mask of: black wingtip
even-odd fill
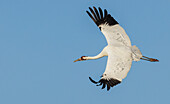
[[[106,83],[103,83],[102,89],[104,89],[106,87]]]
[[[103,20],[103,13],[101,8],[99,7],[98,7],[100,14],[101,18],[100,16],[101,20]]]
[[[106,9],[104,9],[104,18],[106,18],[108,14]]]
[[[89,77],[90,81],[93,82],[94,84],[98,84],[98,85],[95,86],[101,86],[102,85],[102,89],[104,89],[107,86],[107,91],[109,91],[111,87],[113,87],[122,82],[116,79],[111,78],[107,80],[107,79],[101,79],[98,82],[95,81],[91,77]],[[99,84],[98,83],[99,83]]]
[[[111,90],[110,89],[110,83],[109,85],[107,81],[106,85],[107,83],[107,91]]]
[[[105,24],[106,23],[110,25],[110,26],[113,25],[120,24],[109,14],[108,13],[106,9],[104,9],[104,14],[101,8],[99,6],[97,11],[97,9],[94,5],[91,9],[91,7],[89,7],[90,12],[86,11],[87,13],[90,17],[95,23],[97,26],[102,25],[100,24]]]
[[[99,82],[94,81],[91,77],[89,77],[90,81],[96,84]]]

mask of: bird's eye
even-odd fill
[[[83,56],[82,55],[81,60],[87,60],[83,58],[87,56]]]

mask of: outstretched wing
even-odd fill
[[[116,45],[120,45],[120,44],[122,45],[131,46],[131,44],[130,40],[128,36],[124,30],[114,18],[109,14],[108,13],[106,9],[104,9],[104,15],[102,10],[99,6],[98,11],[94,6],[93,9],[89,7],[90,12],[88,11],[86,11],[87,13],[90,17],[95,23],[99,28],[106,38],[106,39],[108,43],[109,44]]]
[[[127,75],[127,74],[129,71],[131,67],[132,62],[132,58],[130,53],[124,53],[122,54],[123,51],[117,50],[115,52],[115,49],[110,49],[108,52],[108,57],[106,69],[102,76],[102,78],[97,82],[92,79],[93,78],[89,78],[93,83],[97,84],[97,86],[103,85],[102,88],[103,89],[107,86],[107,90],[109,90],[111,86],[112,87],[120,83],[121,83],[122,79],[124,79]]]

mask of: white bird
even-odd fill
[[[108,45],[97,55],[93,57],[86,56],[82,56],[82,57],[74,61],[74,62],[79,61],[96,59],[101,58],[105,56],[108,56],[106,68],[101,78],[98,82],[94,81],[91,77],[89,77],[90,81],[91,81],[99,86],[102,85],[102,89],[104,89],[106,86],[107,84],[107,91],[112,87],[122,82],[122,79],[124,79],[129,71],[131,67],[132,61],[139,61],[140,59],[145,60],[152,62],[156,62],[159,61],[159,60],[147,57],[142,55],[140,51],[136,46],[132,46],[129,38],[125,31],[113,17],[109,14],[108,13],[106,9],[104,9],[104,15],[102,10],[99,6],[98,11],[94,6],[93,9],[89,7],[89,10],[92,12],[86,11],[86,12],[95,23],[104,35],[107,41]]]

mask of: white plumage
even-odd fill
[[[128,36],[122,27],[118,24],[112,25],[114,26],[110,26],[107,24],[102,24],[98,26],[101,27],[101,31],[104,35],[106,38],[108,45],[116,45],[114,46],[120,45],[131,46],[131,42]]]
[[[128,36],[125,31],[118,23],[110,14],[108,14],[106,9],[104,10],[104,14],[100,7],[99,6],[98,11],[94,6],[93,9],[89,7],[91,13],[87,11],[86,11],[91,18],[99,28],[104,35],[107,41],[108,45],[103,49],[101,53],[96,56],[92,57],[83,56],[73,62],[85,60],[96,59],[106,56],[108,56],[107,65],[104,73],[103,74],[101,79],[97,82],[93,80],[93,79],[89,77],[90,80],[98,86],[103,85],[102,88],[102,89],[106,87],[107,84],[107,90],[109,90],[111,86],[112,87],[120,83],[121,83],[122,79],[124,79],[129,71],[131,67],[132,61],[138,61],[141,59],[153,62],[159,61],[156,59],[150,58],[143,56],[142,55],[139,49],[135,46],[131,46],[131,42]]]

